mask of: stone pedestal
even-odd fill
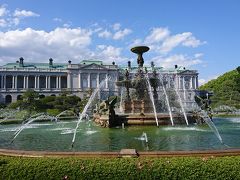
[[[138,157],[139,156],[136,150],[137,149],[121,149],[120,154],[119,152],[120,157]]]
[[[123,103],[123,107],[124,113],[134,113],[132,114],[136,113],[138,114],[141,113],[152,113],[153,111],[153,109],[152,102],[148,100],[133,100],[131,101],[126,101]]]
[[[123,104],[123,109],[124,113],[131,113],[132,111],[132,102],[130,101],[125,101]]]

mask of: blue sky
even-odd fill
[[[146,1],[142,0],[123,0],[119,1],[109,0],[90,0],[84,1],[70,0],[66,1],[46,0],[37,1],[27,0],[0,0],[0,65],[10,62],[15,62],[19,57],[23,56],[26,61],[43,62],[47,62],[50,57],[54,58],[54,62],[67,62],[70,58],[75,64],[84,59],[98,59],[110,63],[115,60],[117,64],[125,64],[129,60],[136,63],[136,56],[128,50],[135,45],[148,45],[151,49],[144,57],[147,64],[154,61],[157,66],[171,67],[175,64],[185,66],[190,69],[195,69],[199,71],[199,78],[201,83],[205,82],[227,71],[234,69],[240,65],[240,32],[240,24],[238,21],[240,17],[240,1],[234,0],[213,0],[209,1],[205,0],[198,1],[188,0],[170,0],[166,1],[156,0],[150,0]]]

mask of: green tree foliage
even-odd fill
[[[55,115],[57,112],[61,112],[65,110],[69,110],[73,111],[78,114],[83,108],[87,101],[87,98],[82,101],[79,97],[75,95],[71,95],[64,93],[58,96],[48,96],[40,98],[38,93],[32,90],[28,90],[23,94],[22,99],[10,104],[9,107],[14,109],[19,108],[23,110],[28,110],[30,113],[34,111],[35,112],[51,112]]]
[[[238,65],[237,70],[240,75],[240,66],[239,67]]]
[[[23,95],[21,100],[19,100],[16,102],[10,104],[9,107],[12,108],[18,108],[28,110],[30,113],[30,115],[32,111],[38,111],[41,106],[41,102],[39,100],[39,94],[33,90],[27,90]]]
[[[233,70],[226,73],[220,76],[216,79],[212,80],[205,84],[200,87],[200,90],[204,90],[213,91],[214,95],[212,98],[212,104],[214,107],[222,105],[226,105],[235,107],[240,109],[240,66],[235,70]]]

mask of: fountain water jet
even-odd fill
[[[77,130],[81,121],[82,121],[82,119],[86,114],[87,111],[93,100],[97,94],[97,93],[103,85],[105,85],[104,83],[109,80],[109,77],[106,77],[105,80],[101,81],[101,82],[98,87],[94,90],[89,99],[82,112],[80,115],[79,119],[75,128],[74,131],[72,142],[72,146],[71,144],[72,148],[74,145],[76,136]]]
[[[144,131],[142,135],[142,136],[144,139],[147,144],[148,142],[148,138],[146,133]]]
[[[169,101],[168,96],[166,92],[166,89],[163,82],[163,79],[160,73],[159,72],[159,77],[163,90],[165,97],[165,99],[166,101],[169,114],[172,126],[174,126],[173,118],[171,109]]]
[[[196,123],[196,119],[194,119],[193,114],[188,113],[189,120],[183,106],[183,102],[179,102],[185,117],[180,116],[178,113],[174,113],[174,105],[170,104],[172,98],[170,93],[168,94],[166,85],[162,75],[161,70],[154,67],[154,63],[151,63],[151,68],[149,72],[148,67],[143,67],[144,61],[142,55],[150,49],[145,46],[139,46],[131,49],[131,51],[137,54],[138,56],[137,60],[138,66],[133,68],[129,67],[123,72],[122,70],[123,79],[116,82],[116,85],[122,88],[121,92],[120,105],[119,109],[123,109],[123,111],[116,114],[114,110],[114,103],[106,102],[105,101],[101,102],[102,106],[98,106],[93,116],[96,123],[103,127],[112,127],[119,126],[123,123],[126,125],[150,125],[157,124],[157,126],[162,125],[166,125],[170,124],[173,126],[176,124],[181,124],[186,123],[187,125],[190,123]],[[125,97],[123,94],[123,88],[127,89],[125,90]]]
[[[121,113],[123,113],[123,94],[124,88],[121,88],[121,92],[120,103],[120,108],[119,108]]]
[[[148,72],[146,72],[146,78],[148,86],[149,93],[150,97],[153,107],[154,114],[156,122],[157,127],[159,127],[159,125],[157,115],[156,108],[153,95],[152,91],[152,87],[151,87],[149,79]]]
[[[210,118],[206,112],[207,111],[202,110],[201,109],[200,114],[203,119],[212,130],[217,137],[221,143],[222,144],[224,144],[221,136],[218,130]]]
[[[13,142],[22,131],[30,124],[35,121],[40,120],[47,120],[51,119],[49,120],[54,121],[52,120],[57,121],[57,118],[53,116],[47,115],[43,113],[39,113],[37,114],[36,114],[32,116],[26,120],[24,121],[27,123],[25,123],[19,128],[17,130],[14,134],[14,136],[11,142]]]
[[[57,115],[56,116],[57,120],[58,120],[60,116],[65,114],[69,113],[73,114],[73,116],[77,117],[77,116],[73,111],[67,110],[65,110],[63,111]]]
[[[182,100],[180,96],[179,92],[176,87],[176,86],[175,84],[174,89],[178,97],[180,105],[181,108],[184,116],[184,118],[186,122],[187,126],[189,125],[187,117],[185,110],[183,106]]]
[[[148,150],[148,136],[151,137],[150,150],[199,150],[199,148],[208,149],[219,149],[220,143],[216,144],[212,143],[216,141],[215,133],[221,143],[227,147],[223,142],[219,133],[214,125],[204,112],[201,113],[202,118],[200,124],[204,120],[209,126],[214,133],[203,133],[203,131],[210,131],[199,127],[169,127],[172,132],[164,132],[164,128],[158,129],[147,125],[155,125],[157,116],[159,125],[169,125],[171,116],[174,120],[174,125],[182,124],[186,125],[182,115],[178,113],[180,109],[179,102],[177,100],[177,93],[181,95],[182,91],[173,94],[176,87],[171,86],[171,81],[169,85],[166,85],[165,76],[162,78],[158,73],[158,68],[152,67],[152,72],[150,67],[143,67],[149,71],[147,75],[143,70],[141,57],[138,58],[140,67],[136,68],[128,69],[130,73],[129,77],[133,77],[120,82],[124,85],[121,94],[121,102],[123,109],[123,113],[115,114],[111,116],[110,99],[106,100],[105,109],[107,113],[99,112],[99,119],[104,119],[110,123],[113,116],[112,120],[117,123],[112,126],[102,126],[105,127],[125,127],[126,130],[106,129],[100,132],[99,127],[93,126],[91,121],[86,120],[88,117],[87,107],[79,116],[79,121],[86,121],[86,123],[81,123],[77,129],[77,132],[80,132],[77,137],[81,140],[81,143],[76,143],[75,151],[115,151],[124,148],[134,148],[138,150]],[[65,123],[60,122],[51,124],[49,127],[40,127],[37,129],[32,129],[27,135],[23,133],[24,140],[12,145],[9,143],[5,143],[11,135],[11,131],[16,129],[14,125],[6,125],[6,130],[0,125],[0,146],[6,148],[13,149],[38,150],[69,151],[69,138],[72,138],[74,128],[72,128],[75,122]],[[127,92],[126,84],[133,93],[129,95],[130,99],[124,103],[124,90]],[[197,119],[192,119],[190,111],[186,115],[190,124],[198,123]],[[156,109],[156,114],[152,112],[153,107],[151,102],[150,91],[152,94]],[[238,132],[234,128],[235,124],[229,130],[230,135]],[[59,132],[59,125],[69,126],[63,129],[66,131]],[[235,134],[227,140],[232,139],[240,144]],[[168,98],[169,110],[173,113],[170,115],[167,109],[166,97]],[[128,125],[144,125],[145,127],[128,127]],[[30,140],[39,135],[39,139],[35,142]],[[209,147],[209,141],[216,146]],[[14,134],[17,136],[21,129]],[[27,122],[34,121],[34,117]],[[53,127],[57,130],[50,131]],[[179,108],[176,112],[174,108]],[[54,147],[56,144],[61,146]],[[188,93],[188,87],[185,92]],[[75,141],[75,136],[74,139],[72,146]],[[135,47],[135,52],[138,52]],[[178,132],[181,128],[181,133]],[[149,89],[149,83],[151,87]],[[138,92],[140,95],[138,98]],[[226,142],[234,146],[227,141]]]

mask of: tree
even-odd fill
[[[212,98],[212,105],[215,107],[223,105],[234,106],[232,107],[240,108],[240,66],[235,70],[233,70],[226,73],[220,76],[216,79],[212,80],[200,87],[201,90],[204,90],[213,91],[214,94]]]
[[[30,111],[30,114],[33,110],[37,111],[41,105],[41,102],[39,100],[39,94],[33,90],[28,90],[23,94],[22,99],[22,103],[21,108],[26,109]]]
[[[240,74],[240,66],[239,66],[236,68],[239,74]]]

